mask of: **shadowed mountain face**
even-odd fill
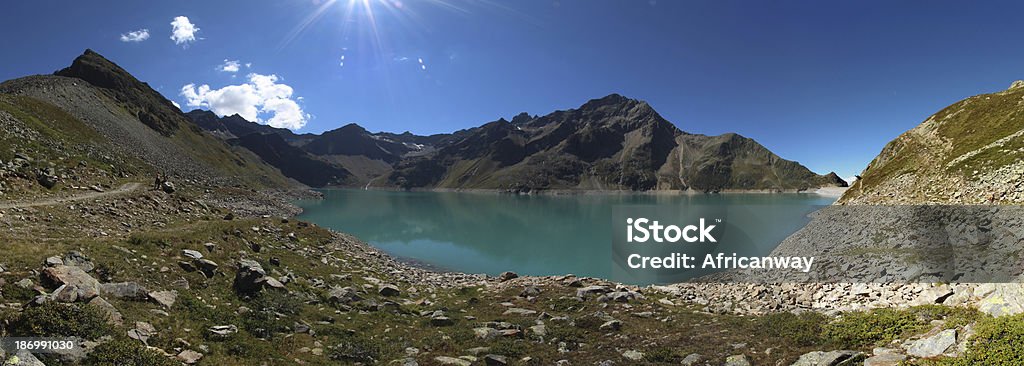
[[[555,189],[604,190],[694,190],[708,192],[727,190],[801,190],[827,186],[846,186],[845,182],[834,174],[817,175],[798,163],[782,159],[753,140],[734,134],[715,136],[696,135],[684,132],[663,118],[648,103],[614,94],[589,101],[577,109],[556,112],[543,116],[517,115],[510,121],[502,119],[450,134],[419,136],[408,133],[371,133],[354,123],[310,138],[307,142],[288,141],[293,145],[347,169],[359,178],[359,186],[407,188],[470,189],[494,189],[514,192]],[[200,126],[215,132],[230,129],[222,117],[219,124],[208,121],[208,112],[195,111],[188,113]],[[269,130],[258,130],[263,133],[281,133]],[[246,131],[258,131],[255,126]]]
[[[280,135],[272,133],[265,134],[251,133],[228,142],[241,146],[253,152],[267,163],[279,168],[283,174],[304,184],[315,187],[346,185],[351,175],[347,170],[342,167],[333,165],[318,158],[294,146],[288,144]]]

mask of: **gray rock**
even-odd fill
[[[433,359],[437,362],[442,365],[465,366],[471,366],[472,362],[464,359],[451,357],[447,356],[438,356]]]
[[[356,290],[350,287],[332,287],[328,292],[328,301],[330,302],[346,304],[362,300],[362,299],[358,294]]]
[[[26,350],[19,350],[16,354],[5,362],[3,366],[47,366],[32,354]]]
[[[975,294],[981,296],[981,300],[977,304],[978,310],[986,314],[996,317],[1019,314],[1024,312],[1024,284],[1018,283],[1000,283],[996,284],[984,284],[975,289]]]
[[[907,359],[907,356],[902,354],[896,353],[883,353],[881,354],[876,354],[864,360],[863,366],[897,366]]]
[[[71,251],[64,256],[63,260],[63,264],[77,267],[81,269],[86,272],[89,272],[95,269],[95,266],[90,259],[83,254],[77,251]]]
[[[507,359],[505,356],[492,354],[488,354],[483,357],[484,364],[488,366],[504,366],[508,365]]]
[[[577,297],[586,297],[592,295],[597,295],[607,293],[612,291],[608,287],[604,286],[594,285],[596,286],[589,286],[581,288],[577,290]]]
[[[520,294],[519,296],[522,297],[531,297],[538,296],[542,291],[539,287],[532,285],[527,285]]]
[[[733,355],[726,358],[724,366],[752,366],[749,359],[746,355]]]
[[[396,286],[388,284],[384,284],[386,285],[381,285],[379,289],[379,294],[382,296],[398,296],[400,293],[400,291]]]
[[[435,317],[432,317],[430,320],[431,325],[436,326],[450,326],[454,325],[454,321],[451,319],[445,316],[439,316]]]
[[[56,284],[67,286],[63,291],[72,291],[77,301],[87,301],[100,294],[99,286],[99,282],[80,268],[72,266],[60,265],[43,269],[43,277]]]
[[[190,350],[183,350],[174,357],[183,363],[190,365],[197,363],[205,356],[201,353]]]
[[[100,294],[105,297],[112,298],[130,300],[146,300],[148,297],[148,291],[136,282],[122,282],[120,283],[105,283],[100,285]]]
[[[535,334],[534,335],[543,337],[547,334],[547,330],[545,325],[543,324],[539,324],[537,325],[531,326],[529,329],[531,334]]]
[[[263,288],[264,278],[266,273],[259,263],[252,260],[243,259],[238,261],[238,269],[233,286],[236,291],[242,294],[254,294],[259,292]]]
[[[212,278],[216,272],[219,266],[216,262],[208,259],[201,259],[197,261],[200,271],[202,271],[207,278]]]
[[[149,298],[164,307],[168,309],[172,307],[176,300],[178,292],[174,290],[170,290],[168,291],[162,291],[152,292],[148,294]]]
[[[625,358],[631,361],[638,362],[642,360],[644,356],[642,352],[634,350],[628,350],[624,352],[623,351],[622,356]]]
[[[498,277],[499,281],[503,282],[508,281],[512,279],[518,278],[519,276],[517,273],[509,271],[505,271],[507,272],[502,272]]]
[[[794,363],[790,366],[840,366],[853,365],[863,360],[864,356],[861,352],[846,350],[832,351],[827,352],[817,351],[811,352],[804,354]]]
[[[103,312],[107,315],[108,321],[111,325],[119,326],[123,325],[123,317],[121,313],[111,304],[103,298],[98,296],[90,300],[88,304],[95,307]]]
[[[915,341],[907,348],[907,353],[916,357],[926,358],[935,357],[943,354],[948,349],[956,343],[956,330],[952,329],[948,329],[940,332],[932,336]]]
[[[478,327],[473,329],[474,334],[476,338],[484,340],[489,340],[497,338],[501,336],[500,332],[496,329],[488,327]]]
[[[51,267],[64,265],[64,264],[63,260],[59,257],[55,256],[52,256],[45,259],[45,265]]]
[[[221,325],[217,326],[209,327],[208,332],[216,336],[228,336],[238,332],[238,328],[234,325]]]
[[[681,364],[685,366],[692,366],[696,365],[699,361],[701,361],[703,357],[699,354],[695,353],[691,353],[682,359]]]
[[[617,320],[609,320],[601,325],[598,329],[605,331],[616,331],[620,330],[622,325],[621,321]]]
[[[503,314],[504,315],[530,316],[538,313],[536,312],[538,311],[530,310],[531,309],[516,308],[513,307],[506,310]]]
[[[192,260],[199,260],[203,258],[203,254],[198,251],[187,249],[182,250],[182,252],[183,256]]]

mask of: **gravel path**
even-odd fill
[[[99,192],[93,191],[67,197],[48,198],[39,200],[21,201],[0,203],[0,209],[22,208],[47,206],[70,202],[95,199],[127,193],[137,190],[143,186],[141,183],[127,183],[114,190]]]

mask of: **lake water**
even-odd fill
[[[505,271],[513,271],[523,275],[560,275],[565,274],[609,278],[612,272],[611,258],[612,214],[615,207],[650,207],[683,209],[700,207],[745,208],[732,210],[729,220],[734,226],[742,227],[755,244],[747,254],[766,255],[784,239],[810,221],[806,216],[821,206],[830,204],[836,199],[814,194],[626,195],[549,195],[527,196],[483,193],[372,191],[356,190],[323,190],[324,200],[301,200],[296,203],[305,210],[299,218],[339,231],[351,234],[396,257],[439,269],[495,275]]]

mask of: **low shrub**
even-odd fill
[[[83,364],[86,366],[177,366],[181,364],[172,360],[154,351],[148,349],[139,342],[125,339],[121,339],[104,343],[96,347],[89,355]]]
[[[48,302],[42,305],[25,309],[14,321],[11,327],[11,333],[17,336],[34,337],[67,337],[74,336],[92,340],[96,339],[111,332],[111,327],[108,323],[108,317],[103,311],[88,305],[77,305]]]

